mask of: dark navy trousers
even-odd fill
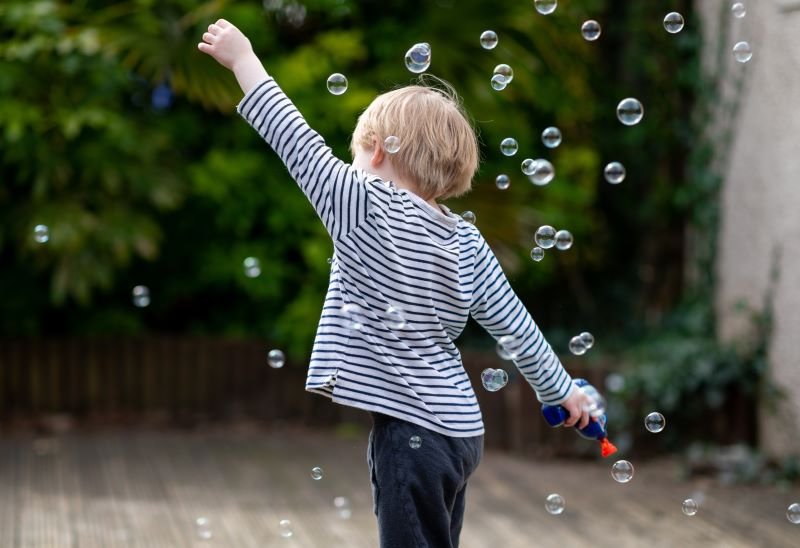
[[[375,512],[378,520],[380,548],[457,548],[464,516],[467,481],[481,459],[483,451],[483,436],[459,438],[442,435],[405,421],[373,412],[373,427],[370,433],[367,458],[370,472]]]

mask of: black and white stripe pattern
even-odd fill
[[[525,308],[511,288],[497,260],[476,228],[444,208],[438,210],[417,196],[338,160],[272,79],[266,79],[245,95],[237,110],[278,153],[320,217],[333,240],[335,251],[327,294],[311,356],[306,389],[329,396],[336,402],[397,417],[446,435],[464,437],[483,434],[483,425],[477,401],[454,341],[461,333],[470,313],[495,339],[509,334],[518,341],[519,355],[515,362],[542,402],[554,404],[566,400],[572,388],[571,380]],[[391,306],[402,311],[403,325],[386,312]],[[342,312],[346,303],[354,310]]]

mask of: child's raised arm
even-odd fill
[[[253,50],[249,39],[236,27],[225,19],[219,19],[216,23],[209,25],[208,32],[203,34],[203,42],[198,43],[198,49],[212,57],[221,64],[233,72],[242,90],[246,94],[259,82],[267,78],[267,72]]]

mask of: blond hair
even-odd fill
[[[394,136],[400,139],[400,149],[395,153],[386,156],[400,177],[417,185],[420,193],[424,199],[443,199],[460,196],[471,189],[472,180],[478,167],[479,153],[477,136],[452,86],[437,78],[428,76],[426,80],[434,80],[437,87],[422,84],[403,87],[378,96],[359,117],[351,142],[351,151],[355,155],[358,146],[371,151],[376,142],[382,148],[387,137]]]

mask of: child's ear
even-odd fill
[[[383,162],[385,158],[385,152],[382,146],[381,146],[375,141],[370,161],[370,165],[374,168],[378,168]]]

